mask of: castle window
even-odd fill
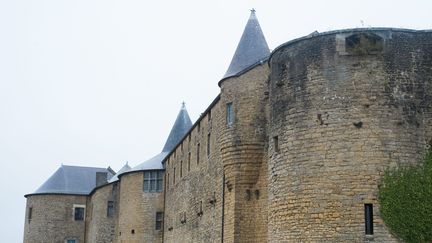
[[[112,201],[108,201],[107,204],[107,217],[111,217],[109,218],[113,217],[114,213],[114,202]]]
[[[144,181],[143,188],[144,192],[161,192],[163,188],[162,189],[163,183],[163,172],[161,171],[145,171],[144,174]]]
[[[200,200],[198,211],[197,216],[202,216],[203,214],[202,200],[201,202]]]
[[[75,205],[73,206],[74,220],[77,221],[83,221],[85,217],[85,206],[83,205]]]
[[[274,136],[273,139],[274,146],[274,150],[277,154],[279,151],[279,143],[278,136]]]
[[[232,102],[228,103],[227,102],[226,109],[226,121],[228,126],[231,126],[232,125],[234,121],[234,117],[233,104]]]
[[[166,173],[165,178],[166,176],[166,186],[168,190],[169,187],[169,173]]]
[[[75,239],[67,239],[66,238],[65,243],[77,243],[77,240]]]
[[[187,165],[188,169],[188,173],[190,170],[190,164],[191,158],[191,154],[189,151],[188,156],[188,163]]]
[[[173,184],[177,183],[175,182],[176,176],[176,169],[174,166],[173,171]]]
[[[30,207],[29,206],[28,213],[28,220],[29,224],[32,218],[32,209],[34,208]]]
[[[207,157],[210,157],[210,143],[211,139],[210,132],[207,136]]]
[[[183,174],[183,161],[181,161],[180,164],[180,178],[182,178]]]
[[[197,153],[196,157],[197,165],[199,164],[200,160],[200,155],[199,157],[200,153],[200,145],[198,142],[197,147]]]
[[[161,230],[163,225],[163,212],[156,212],[155,228],[155,230]]]
[[[181,214],[180,212],[180,220],[181,224],[185,224],[186,222],[186,212],[182,212]]]
[[[365,234],[368,235],[373,235],[373,204],[366,204],[364,205],[365,219]]]

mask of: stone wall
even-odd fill
[[[426,142],[431,140],[432,68],[432,33],[391,30],[381,30],[367,30],[341,31],[295,41],[279,47],[272,55],[270,62],[271,71],[270,84],[270,105],[271,111],[269,131],[269,242],[289,241],[294,242],[361,242],[373,240],[377,242],[396,242],[394,238],[390,236],[380,217],[377,196],[379,181],[386,168],[418,163],[424,154]],[[365,236],[364,204],[373,204],[374,235]]]
[[[27,195],[26,214],[24,233],[24,243],[64,243],[66,239],[75,239],[79,242],[84,242],[85,221],[74,221],[74,205],[86,205],[86,196],[64,195]],[[31,219],[29,214],[29,212],[31,207]]]
[[[96,189],[87,200],[85,196],[59,195],[28,195],[27,202],[24,243],[45,242],[63,243],[68,237],[82,243],[87,229],[86,242],[116,242],[120,243],[151,242],[347,242],[397,242],[389,233],[380,217],[377,195],[381,177],[387,168],[417,164],[422,160],[426,145],[432,143],[432,32],[389,29],[358,29],[332,32],[304,37],[282,45],[273,52],[268,62],[259,64],[237,77],[233,77],[220,81],[221,93],[194,125],[192,129],[164,161],[165,173],[165,191],[158,193],[143,192],[144,171],[128,172],[120,176],[120,181]],[[365,235],[365,204],[373,204],[374,233]],[[73,204],[87,205],[87,221],[73,221]],[[164,212],[163,230],[155,230],[156,212]],[[107,218],[107,201],[114,201],[114,218]],[[231,125],[227,121],[228,103],[233,112]]]
[[[222,213],[223,175],[222,166],[220,162],[220,154],[217,142],[218,130],[221,114],[219,103],[215,103],[202,116],[197,122],[192,130],[168,157],[164,164],[166,168],[165,203],[164,242],[220,242],[222,235]]]
[[[265,62],[263,65],[259,65],[238,77],[230,78],[221,82],[221,105],[223,112],[220,126],[221,134],[218,138],[218,145],[221,151],[221,160],[224,170],[226,183],[225,206],[226,210],[224,216],[227,220],[225,224],[224,242],[267,242],[267,163],[266,152],[267,130],[267,83],[269,72],[268,66]],[[232,125],[226,123],[227,104],[232,104],[234,113]]]
[[[155,230],[156,212],[163,212],[164,205],[162,192],[152,193],[143,192],[144,171],[138,171],[136,172],[127,173],[120,176],[119,203],[119,213],[117,230],[117,243],[137,243],[146,242],[153,243],[162,242],[162,230]]]
[[[116,201],[117,195],[117,182],[106,185],[98,188],[89,196],[87,202],[86,233],[86,243],[110,243],[115,242],[115,226],[117,218],[115,213],[118,209],[118,202]],[[113,202],[113,214],[108,216],[108,203],[109,201]]]

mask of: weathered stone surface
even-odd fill
[[[74,205],[86,205],[86,196],[64,195],[31,195],[27,197],[26,216],[24,234],[24,243],[64,243],[66,239],[75,239],[79,242],[84,242],[85,221],[74,221]],[[31,218],[29,221],[29,208],[32,208]]]
[[[220,242],[222,235],[222,214],[223,174],[222,165],[220,162],[220,150],[217,144],[216,138],[219,137],[222,111],[219,103],[216,103],[207,113],[203,114],[199,122],[185,139],[175,149],[170,155],[165,163],[166,171],[164,242]]]
[[[123,174],[118,182],[99,187],[88,196],[56,195],[30,195],[27,199],[27,209],[32,207],[32,220],[26,218],[24,242],[63,242],[68,237],[77,237],[81,243],[86,235],[86,242],[233,242],[398,242],[389,233],[380,216],[377,196],[380,179],[387,168],[417,164],[422,158],[427,144],[432,144],[432,32],[389,29],[356,29],[317,34],[286,43],[274,50],[268,62],[250,68],[239,76],[221,80],[221,94],[202,115],[193,128],[165,159],[165,189],[163,193],[143,193],[144,172],[140,171]],[[374,235],[365,235],[365,204],[373,204]],[[87,208],[86,227],[83,221],[74,223],[72,216],[73,204],[85,204]],[[163,230],[155,230],[156,212],[164,212]],[[106,207],[109,200],[114,200],[115,210],[114,218],[106,217]],[[227,124],[227,104],[232,104],[233,111],[232,124]]]
[[[270,101],[271,113],[269,127],[269,137],[279,136],[279,153],[271,143],[269,150],[269,241],[274,242],[288,241],[293,242],[361,242],[366,241],[364,227],[364,203],[374,203],[374,238],[378,242],[393,242],[380,217],[377,199],[378,183],[385,169],[420,162],[427,142],[431,138],[432,68],[432,33],[409,32],[392,30],[358,31],[333,33],[299,41],[283,46],[273,53],[270,63],[271,68],[270,85]],[[383,48],[379,51],[367,52],[368,46],[358,46],[361,52],[348,53],[343,46],[346,38],[361,33],[372,34],[382,38]]]
[[[116,219],[118,216],[118,203],[117,199],[118,183],[116,182],[104,186],[97,189],[88,197],[87,204],[87,215],[86,222],[87,226],[86,233],[86,242],[91,243],[110,243],[115,242],[115,231]],[[114,214],[112,216],[108,216],[108,203],[109,201],[113,202],[114,209],[113,210]]]
[[[126,174],[120,177],[119,200],[119,210],[117,234],[117,242],[133,243],[144,242],[148,242],[153,243],[162,242],[162,230],[155,230],[156,218],[156,212],[163,212],[164,203],[163,202],[163,193],[148,193],[143,191],[144,172],[140,171]]]

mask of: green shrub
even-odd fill
[[[394,236],[408,243],[419,243],[432,242],[432,152],[430,151],[426,154],[424,166],[401,168],[387,171],[382,180],[379,191],[379,199],[381,215],[386,225]]]

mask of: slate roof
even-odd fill
[[[73,166],[62,165],[46,182],[33,193],[28,195],[41,194],[63,194],[84,195],[88,195],[96,186],[96,172],[108,172],[108,178],[109,180],[113,175],[108,169],[104,168]]]
[[[192,123],[184,103],[183,103],[180,111],[172,128],[164,146],[162,152],[169,152],[179,143],[182,138],[189,130],[192,126]]]
[[[134,171],[147,170],[154,170],[163,169],[162,161],[174,148],[191,128],[192,127],[192,123],[184,103],[183,103],[180,111],[176,119],[168,137],[164,146],[161,153],[160,153],[155,156],[131,169],[130,172]]]
[[[156,170],[163,169],[162,162],[162,161],[166,156],[169,153],[167,152],[161,152],[155,156],[136,166],[131,169],[130,171],[152,170]]]
[[[118,181],[118,176],[122,174],[131,170],[131,168],[128,164],[128,162],[126,162],[126,163],[112,178],[108,181],[109,183],[113,182]]]
[[[223,78],[224,79],[231,77],[240,75],[243,71],[260,62],[266,59],[270,56],[270,51],[260,26],[257,18],[255,14],[255,10],[252,9],[250,16],[231,62],[229,67]]]

